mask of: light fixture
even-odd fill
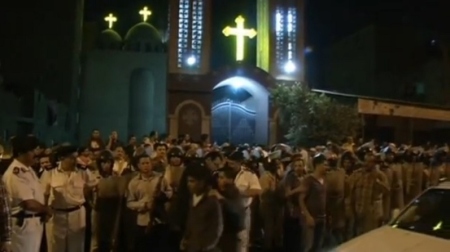
[[[284,71],[289,74],[290,73],[294,73],[292,72],[296,71],[296,66],[290,59],[284,66]]]
[[[242,87],[242,83],[239,81],[233,81],[232,83],[231,81],[231,86],[236,90],[240,89]]]
[[[192,65],[196,64],[196,58],[194,56],[190,56],[186,59],[188,60],[186,61],[189,66],[194,66]]]

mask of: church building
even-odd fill
[[[221,143],[227,141],[234,143],[265,144],[274,143],[283,136],[279,127],[277,110],[270,102],[270,89],[280,82],[296,82],[304,80],[304,1],[292,0],[255,0],[254,11],[256,15],[255,26],[250,25],[242,10],[236,9],[234,14],[227,19],[220,37],[213,37],[213,23],[217,21],[213,12],[214,0],[169,0],[169,10],[167,14],[169,24],[165,32],[152,27],[151,16],[143,15],[147,11],[151,12],[151,3],[140,11],[143,21],[130,29],[123,39],[113,28],[113,22],[118,20],[112,14],[104,19],[109,22],[109,28],[100,34],[96,49],[86,53],[83,69],[83,86],[80,96],[80,132],[87,135],[94,127],[104,131],[115,128],[122,135],[134,134],[138,136],[154,130],[166,133],[173,137],[188,133],[194,139],[199,139],[201,134],[208,134],[213,142]],[[228,40],[233,45],[234,61],[217,68],[212,67],[212,59],[215,53],[223,53],[213,47],[213,39]],[[245,61],[249,51],[255,49],[256,56],[255,62]],[[249,41],[254,41],[255,48],[248,47]]]
[[[117,131],[123,136],[130,134],[141,136],[153,130],[164,132],[167,126],[167,112],[165,104],[167,103],[167,47],[162,34],[153,26],[149,22],[150,10],[144,8],[134,14],[143,16],[141,22],[131,27],[123,38],[113,29],[113,23],[118,19],[111,14],[105,18],[109,28],[100,33],[95,49],[86,53],[83,68],[83,76],[80,100],[80,131],[82,139],[87,139],[92,130],[98,128],[108,134],[113,130]]]

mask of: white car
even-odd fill
[[[450,252],[450,181],[446,181],[441,183],[437,186],[427,189],[395,217],[389,224],[355,238],[343,244],[332,251],[335,252]]]

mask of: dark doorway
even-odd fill
[[[232,77],[218,84],[213,90],[213,99],[211,115],[212,115],[212,140],[219,144],[226,142],[237,144],[241,144],[245,143],[252,144],[267,144],[268,138],[268,93],[266,89],[259,84],[249,79],[241,77]]]

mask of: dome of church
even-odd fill
[[[120,48],[122,44],[122,37],[115,31],[111,29],[107,29],[107,30],[102,31],[98,39],[98,45],[100,48],[107,49],[120,49]]]
[[[155,27],[150,24],[146,22],[142,22],[138,24],[137,24],[130,29],[126,35],[125,39],[126,43],[151,43],[155,45],[160,44],[162,43],[162,39],[161,35]]]

